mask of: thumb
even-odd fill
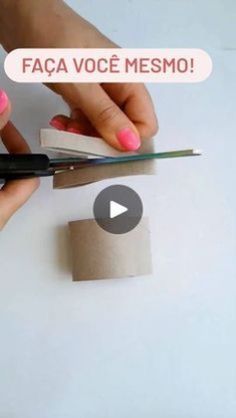
[[[9,119],[10,113],[10,103],[8,98],[6,94],[3,90],[0,90],[0,131],[2,130],[7,123]]]
[[[73,105],[80,108],[93,126],[105,141],[115,148],[125,151],[135,151],[140,147],[141,143],[139,132],[135,126],[125,114],[111,99],[99,84],[92,84],[88,85],[84,84],[79,86],[79,90],[75,85],[74,97],[73,98]]]

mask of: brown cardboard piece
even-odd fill
[[[138,225],[131,231],[125,234],[112,234],[101,229],[94,219],[69,222],[71,242],[73,277],[73,281],[82,281],[115,278],[133,277],[143,275],[148,275],[152,273],[151,251],[149,226],[147,218],[143,218]]]
[[[141,148],[138,152],[128,153],[121,152],[114,149],[102,139],[51,129],[41,129],[40,134],[41,146],[47,149],[57,151],[68,154],[82,156],[89,158],[96,156],[116,157],[119,156],[141,154],[154,152],[154,144],[153,140],[143,141]],[[105,165],[100,165],[89,167],[85,167],[73,170],[68,170],[54,174],[53,188],[60,189],[73,187],[77,187],[106,179],[111,178],[124,177],[138,175],[150,175],[155,174],[155,160],[144,160],[142,161],[134,161],[130,162]]]
[[[116,157],[123,156],[124,152],[119,151],[109,145],[104,139],[62,131],[60,131],[53,129],[40,129],[40,143],[42,148],[61,153],[91,158],[92,157]],[[141,153],[145,153],[154,152],[154,143],[153,139],[143,141],[143,142],[138,152],[126,152],[125,155],[135,155]]]
[[[54,175],[53,186],[55,189],[59,189],[75,187],[82,186],[91,183],[100,181],[105,179],[112,178],[131,176],[140,175],[155,175],[155,161],[151,160],[146,161],[136,161],[121,163],[112,164],[108,164],[86,167],[74,170],[70,170],[58,173]]]
[[[89,136],[72,133],[64,131],[60,131],[53,129],[40,129],[40,141],[41,147],[52,151],[67,154],[78,156],[85,156],[89,157],[93,156],[100,157],[116,157],[124,155],[122,152],[117,150],[106,143],[103,139]],[[126,155],[135,155],[137,152],[130,152]]]

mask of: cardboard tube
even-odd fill
[[[112,234],[103,230],[94,219],[75,221],[69,223],[71,243],[72,258],[73,278],[74,281],[82,281],[130,277],[134,277],[142,275],[148,275],[152,273],[151,251],[149,226],[147,218],[143,218],[137,226],[131,231],[125,234]]]

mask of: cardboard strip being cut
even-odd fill
[[[41,147],[52,151],[59,152],[66,154],[81,156],[94,157],[117,157],[125,154],[108,145],[103,139],[99,138],[92,137],[51,129],[40,129],[40,139]],[[128,155],[135,155],[135,153],[125,153]]]
[[[86,167],[78,169],[61,172],[54,175],[53,182],[53,189],[59,189],[77,187],[110,178],[124,177],[128,176],[143,175],[155,175],[155,160],[147,160],[145,161],[135,161],[122,163],[112,164],[108,164]]]
[[[131,231],[125,234],[112,234],[103,230],[93,219],[69,222],[72,257],[73,281],[80,281],[132,277],[143,275],[148,275],[152,273],[151,250],[149,224],[147,218],[143,218],[138,225]]]
[[[105,142],[103,139],[61,131],[53,129],[40,129],[40,139],[41,147],[52,151],[59,152],[66,154],[81,156],[94,157],[114,157],[123,156],[125,152],[121,152],[115,149]],[[138,153],[147,153],[154,152],[153,140],[144,141]],[[136,155],[138,152],[126,152],[125,155]]]

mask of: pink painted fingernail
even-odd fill
[[[5,91],[1,90],[0,91],[0,114],[2,114],[6,109],[8,105],[9,100],[8,99],[7,95],[6,95]]]
[[[52,127],[58,130],[66,130],[66,126],[59,120],[55,119],[52,119],[49,123]]]
[[[81,134],[81,132],[77,129],[73,127],[71,127],[67,129],[67,132],[78,134]]]
[[[128,151],[134,151],[138,149],[140,147],[141,143],[140,139],[137,134],[135,134],[130,128],[127,128],[123,129],[117,133],[117,138],[122,147]]]

